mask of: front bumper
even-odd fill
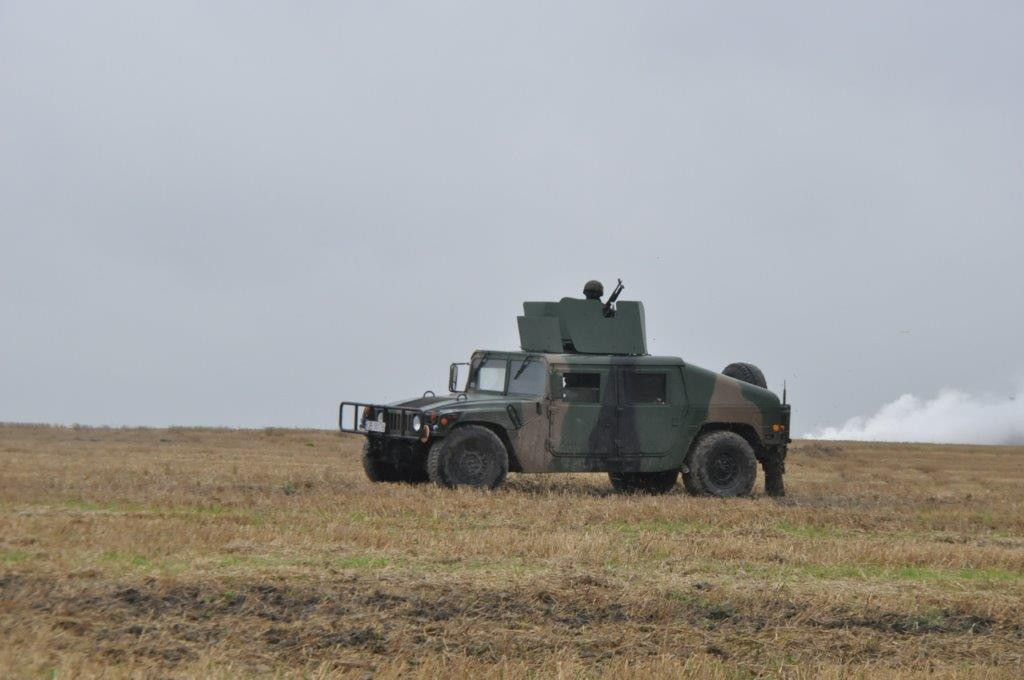
[[[394,438],[425,441],[429,438],[430,426],[428,414],[419,409],[353,402],[342,402],[339,407],[339,431],[365,435],[369,437]],[[367,420],[383,423],[384,431],[378,431],[367,429]],[[413,419],[419,415],[420,430],[413,429]]]

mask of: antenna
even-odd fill
[[[784,405],[786,404],[787,396],[787,387],[786,382],[784,379],[784,384],[782,400],[782,404]]]

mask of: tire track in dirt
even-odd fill
[[[1010,664],[1024,642],[1021,622],[950,609],[926,613],[829,607],[778,597],[755,598],[733,594],[723,598],[710,599],[700,583],[692,593],[634,593],[590,577],[492,589],[469,584],[345,577],[310,584],[245,580],[190,583],[152,579],[129,582],[7,574],[0,579],[0,620],[11,617],[60,629],[66,647],[86,649],[113,661],[143,658],[163,668],[194,660],[213,645],[241,663],[268,660],[291,663],[333,658],[343,651],[367,659],[401,656],[418,660],[441,652],[496,659],[573,649],[581,659],[607,659],[621,653],[689,655],[699,651],[756,667],[771,645],[800,657],[812,649],[815,659],[843,659],[852,652],[882,661],[895,652],[891,642],[913,640],[936,661],[956,662],[983,655],[988,663],[1002,656]],[[972,646],[984,635],[985,647]]]

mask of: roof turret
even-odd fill
[[[564,298],[557,302],[524,302],[524,315],[518,317],[520,345],[524,351],[555,353],[568,352],[594,354],[647,355],[644,308],[641,301],[621,301],[607,311],[599,299],[585,299]]]

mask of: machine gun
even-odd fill
[[[616,287],[611,294],[608,299],[603,305],[603,313],[605,317],[609,317],[614,316],[615,312],[614,304],[624,288],[624,286],[621,279],[619,279]]]

